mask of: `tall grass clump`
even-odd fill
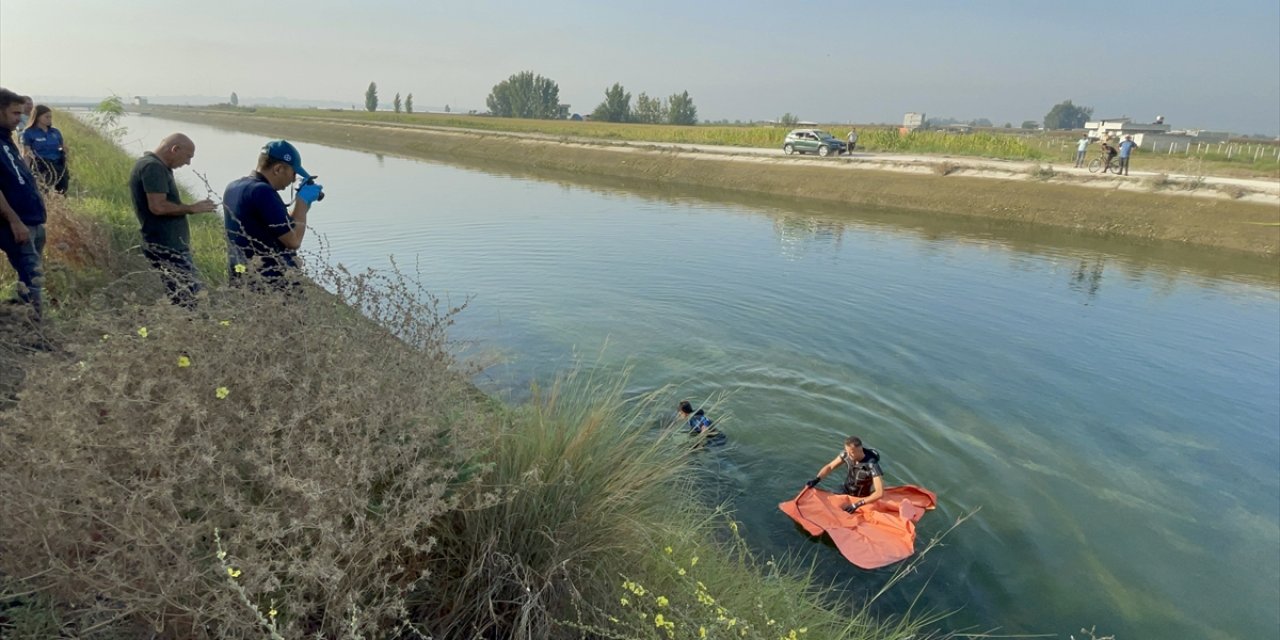
[[[426,580],[428,560],[439,550],[429,531],[456,504],[469,476],[485,405],[447,354],[444,335],[451,311],[441,311],[399,279],[329,270],[318,279],[338,296],[310,287],[287,296],[231,288],[216,292],[195,315],[167,304],[108,303],[80,313],[65,335],[64,353],[37,356],[29,364],[18,406],[0,416],[0,540],[0,574],[15,582],[14,590],[38,593],[50,601],[67,634],[80,638],[98,630],[150,629],[164,637],[384,637],[406,626],[406,597]]]

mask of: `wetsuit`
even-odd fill
[[[843,486],[842,493],[856,497],[865,497],[871,495],[874,491],[874,478],[882,476],[882,471],[878,463],[880,459],[878,452],[870,448],[863,448],[864,456],[860,462],[853,462],[845,451],[840,454],[840,459],[845,462],[848,470],[846,480]]]

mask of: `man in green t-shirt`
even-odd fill
[[[147,152],[136,162],[128,181],[135,211],[141,226],[144,255],[159,272],[173,303],[188,307],[194,304],[195,298],[201,287],[195,272],[187,215],[214,212],[217,206],[208,198],[192,204],[182,204],[172,170],[189,164],[195,153],[195,145],[185,134],[175,133],[166,137],[153,152]]]

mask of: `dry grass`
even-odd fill
[[[284,638],[350,632],[378,637],[402,624],[406,594],[420,586],[434,542],[428,532],[434,519],[451,509],[468,471],[483,413],[464,373],[451,366],[443,339],[451,310],[442,313],[399,280],[330,270],[320,280],[341,295],[305,288],[292,295],[226,288],[204,302],[198,315],[171,306],[128,302],[82,311],[62,339],[65,352],[40,356],[30,362],[20,402],[0,422],[0,480],[7,488],[0,500],[0,571],[56,600],[67,624],[80,633],[114,618],[160,630],[167,637],[214,637],[259,633],[258,621],[226,581],[242,585],[254,606],[272,616]],[[234,577],[220,570],[213,538],[219,529]]]

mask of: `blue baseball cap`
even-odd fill
[[[270,158],[288,163],[295,171],[300,176],[305,180],[311,177],[309,173],[304,169],[301,163],[300,153],[292,144],[285,140],[272,140],[265,144],[261,151]]]

